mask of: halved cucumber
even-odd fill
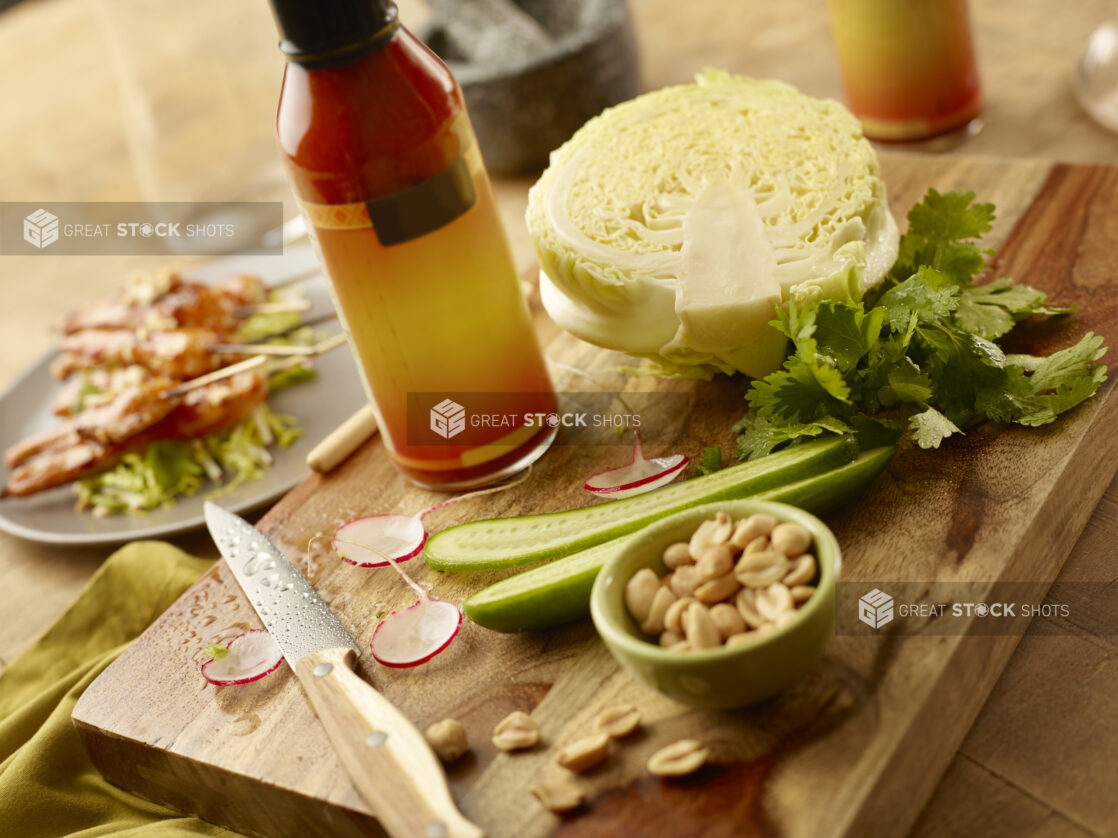
[[[509,632],[544,629],[589,616],[589,597],[594,580],[605,562],[618,553],[635,533],[601,544],[539,567],[528,570],[484,588],[465,601],[465,614],[477,624],[496,631]],[[886,467],[898,449],[895,445],[865,451],[853,462],[812,477],[758,494],[755,499],[788,503],[820,515],[837,508],[863,491]]]
[[[837,437],[810,442],[682,483],[674,484],[637,496],[573,510],[500,519],[481,520],[448,528],[429,538],[423,553],[428,566],[441,571],[477,571],[526,565],[574,553],[634,531],[671,512],[714,501],[750,496],[820,473],[852,460],[858,452],[853,438]]]

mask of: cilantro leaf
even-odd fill
[[[987,259],[992,253],[979,247],[972,240],[989,231],[994,211],[992,204],[973,204],[974,193],[948,193],[944,195],[930,189],[924,199],[909,212],[909,229],[900,239],[898,258],[889,276],[889,282],[902,282],[922,267],[934,268],[961,286],[969,284],[986,266]]]
[[[717,446],[710,446],[704,448],[697,459],[696,464],[696,476],[711,474],[720,470],[723,468],[723,462],[721,449]]]
[[[800,307],[793,298],[786,309],[782,309],[773,325],[793,340],[796,353],[785,360],[784,369],[754,383],[747,397],[751,405],[768,416],[775,410],[778,418],[796,421],[809,421],[831,401],[849,402],[850,390],[833,358],[820,352],[815,335],[818,306]]]
[[[963,329],[988,339],[995,339],[1009,332],[1015,324],[1013,316],[1007,311],[999,306],[981,304],[972,297],[964,295],[960,299],[955,314],[955,322]]]
[[[1103,338],[1089,332],[1075,345],[1056,352],[1040,361],[1031,376],[1030,382],[1035,393],[1040,393],[1070,385],[1075,381],[1100,370],[1105,376],[1106,366],[1092,365],[1106,354],[1107,349],[1103,344]]]
[[[1020,409],[1010,420],[1029,426],[1037,426],[1052,422],[1060,414],[1074,407],[1093,395],[1106,379],[1107,366],[1098,362],[1107,351],[1101,337],[1088,332],[1077,344],[1040,359],[1027,355],[1033,373],[1025,378],[1025,367],[1019,367],[1019,377],[1028,383],[1028,393],[1018,396],[1015,403]]]
[[[887,407],[900,403],[910,403],[923,406],[933,399],[933,389],[931,379],[907,357],[888,368],[885,385],[878,391],[878,399],[882,405]]]
[[[1037,314],[1054,315],[1072,313],[1076,307],[1056,308],[1046,306],[1047,294],[1025,285],[1016,284],[1012,279],[1002,278],[980,286],[972,286],[963,290],[955,314],[955,322],[962,328],[989,339],[1000,337],[1012,329],[1016,321]]]
[[[930,188],[923,200],[908,212],[909,232],[932,243],[949,242],[978,238],[990,231],[995,211],[994,204],[974,204],[975,192],[951,192],[942,194]]]
[[[754,411],[749,411],[733,428],[738,435],[737,450],[738,459],[750,459],[765,456],[781,445],[803,439],[815,437],[827,432],[839,434],[853,433],[855,429],[835,417],[826,417],[818,422],[804,423],[776,423]]]
[[[747,397],[751,406],[763,416],[785,422],[809,422],[833,410],[843,400],[833,395],[832,391],[849,393],[849,389],[838,370],[818,363],[811,363],[794,354],[785,361],[785,369],[771,374],[760,381],[754,381]]]
[[[918,322],[934,322],[937,318],[949,316],[958,305],[959,288],[952,280],[936,269],[924,267],[918,270],[914,275],[891,288],[878,301],[878,306],[884,307],[886,320],[891,329],[897,330],[907,325],[914,314]]]
[[[779,447],[825,433],[854,434],[862,445],[879,445],[896,438],[907,426],[918,446],[932,449],[973,422],[986,419],[1029,426],[1044,425],[1096,393],[1108,372],[1100,360],[1106,351],[1102,338],[1089,333],[1078,343],[1046,357],[1005,354],[995,342],[1028,316],[1069,314],[1075,309],[1050,306],[1045,293],[1005,277],[976,286],[973,279],[985,270],[989,253],[974,241],[991,229],[993,205],[975,203],[973,193],[941,193],[931,190],[909,214],[909,229],[901,239],[898,260],[884,281],[858,302],[790,303],[773,324],[794,343],[782,369],[751,385],[746,397],[752,409],[736,426],[739,457],[760,457]]]
[[[832,359],[836,368],[843,373],[851,371],[878,340],[884,323],[886,311],[877,307],[866,313],[861,306],[844,303],[824,302],[817,306],[815,321],[815,336],[818,354],[827,356]]]
[[[955,433],[962,433],[960,429],[945,416],[934,408],[929,408],[923,412],[912,416],[909,420],[909,425],[913,432],[915,441],[922,449],[938,448],[942,440]]]

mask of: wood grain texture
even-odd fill
[[[1118,504],[1113,497],[1116,479],[1100,502],[1061,573],[1050,598],[1067,591],[1066,585],[1080,585],[1082,600],[1073,602],[1074,619],[1035,618],[961,747],[960,751],[914,828],[914,838],[929,838],[949,824],[956,834],[1025,835],[1118,835],[1118,803],[1113,794],[1118,705],[1112,700],[1118,689],[1118,638],[1114,631],[1115,612],[1107,609],[1106,590],[1113,590],[1114,544],[1118,536]],[[976,805],[985,798],[990,807]]]
[[[468,624],[448,652],[416,670],[390,672],[363,655],[358,670],[420,728],[448,715],[463,721],[471,735],[472,752],[450,770],[451,787],[465,815],[495,836],[592,835],[609,831],[816,836],[902,835],[913,824],[1016,645],[1017,637],[847,636],[835,638],[823,660],[803,682],[760,707],[729,713],[693,711],[645,689],[620,671],[585,623],[545,633],[502,637]],[[205,643],[258,623],[232,579],[219,565],[192,589],[85,694],[74,716],[98,766],[116,783],[191,810],[249,833],[291,836],[321,815],[341,834],[375,834],[367,809],[349,784],[298,686],[286,673],[244,690],[206,686],[196,671]],[[844,548],[846,580],[1053,580],[1114,470],[1118,451],[1108,431],[1116,410],[1110,385],[1095,399],[1049,428],[1031,430],[981,426],[937,453],[906,449],[859,504],[829,518]],[[1115,257],[1106,249],[1118,209],[1118,171],[976,160],[886,156],[882,164],[898,216],[928,188],[971,187],[1001,211],[989,244],[1004,247],[999,267],[1069,303],[1118,298]],[[269,513],[260,524],[297,562],[366,650],[379,613],[411,604],[395,576],[341,565],[314,539],[352,516],[378,511],[416,511],[434,496],[403,484],[375,440],[327,478],[311,477]],[[626,700],[641,707],[646,730],[585,779],[591,794],[588,811],[561,819],[543,810],[527,792],[528,783],[551,775],[556,750],[588,733],[598,710]],[[627,453],[557,446],[520,489],[449,508],[434,524],[583,503],[575,479]],[[691,453],[714,441],[730,447],[729,424],[742,408],[734,385],[671,382],[703,405],[672,446]],[[653,750],[686,735],[710,743],[715,765],[683,784],[649,780],[642,767]],[[531,712],[542,728],[542,745],[524,754],[499,754],[488,740],[495,723],[514,708]],[[1068,342],[1090,329],[1118,339],[1109,301],[1036,333],[1033,346]],[[608,378],[618,358],[561,335],[547,354]],[[457,601],[504,572],[443,576],[413,562],[411,569],[441,597]],[[266,813],[251,794],[236,812],[229,812],[224,789],[256,787],[267,797]]]

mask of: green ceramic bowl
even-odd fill
[[[643,682],[674,699],[700,708],[719,709],[751,705],[770,697],[806,674],[821,654],[833,630],[836,580],[841,566],[840,548],[831,530],[815,516],[786,504],[744,500],[707,504],[670,515],[643,530],[626,549],[603,567],[592,588],[591,617],[602,639],[620,664]],[[720,509],[736,520],[754,513],[768,512],[779,521],[799,522],[812,532],[819,573],[816,593],[798,609],[798,615],[783,627],[747,645],[692,652],[671,652],[645,639],[625,607],[624,591],[627,581],[641,568],[650,568],[662,577],[667,571],[662,562],[663,549],[675,542],[687,541],[701,522],[712,518]]]

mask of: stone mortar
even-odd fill
[[[433,15],[431,22],[416,32],[447,63],[460,84],[487,167],[494,174],[511,175],[537,170],[546,165],[549,152],[569,138],[588,118],[639,93],[639,71],[634,34],[626,0],[429,0]]]

